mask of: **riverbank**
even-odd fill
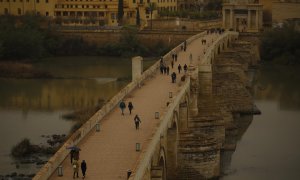
[[[55,77],[48,72],[39,70],[33,67],[34,66],[30,63],[14,62],[0,62],[0,78],[51,78]]]

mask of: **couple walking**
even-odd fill
[[[76,178],[80,177],[78,176],[79,168],[79,164],[77,160],[74,160],[72,164],[73,170],[73,180],[76,176]],[[81,163],[81,169],[83,177],[82,178],[84,179],[86,174],[87,166],[85,161],[84,159]]]
[[[121,109],[122,115],[124,115],[124,111],[126,107],[126,103],[122,100],[119,105],[120,109]],[[132,102],[130,102],[128,103],[128,107],[130,114],[131,114],[133,107],[133,106]]]

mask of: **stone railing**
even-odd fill
[[[136,167],[134,167],[132,175],[131,175],[129,180],[139,180],[143,179],[143,177],[149,166],[151,164],[152,158],[156,150],[156,149],[160,142],[161,136],[163,134],[167,131],[169,122],[172,121],[173,113],[183,96],[185,96],[186,92],[189,91],[190,85],[190,78],[187,78],[185,84],[181,87],[180,91],[169,105],[167,111],[163,114],[162,115],[160,119],[160,124],[156,130],[154,135],[151,138],[150,142],[147,146],[147,150],[143,151],[141,157],[140,157]]]
[[[158,61],[145,71],[141,76],[141,77],[128,84],[128,85],[121,90],[119,92],[86,122],[75,132],[68,139],[62,146],[48,161],[40,170],[32,180],[46,180],[49,178],[68,155],[70,151],[66,147],[77,145],[91,130],[95,129],[96,124],[100,122],[103,118],[105,116],[113,110],[125,96],[132,92],[136,87],[139,87],[144,80],[154,75],[157,71],[160,65],[160,61]],[[180,51],[182,43],[176,47],[170,52],[163,56],[165,60],[171,59],[172,51],[176,52]],[[193,40],[205,35],[205,33],[200,33],[190,38],[186,41],[188,46]],[[184,87],[188,87],[189,81]]]
[[[228,31],[226,31],[213,42],[206,51],[206,52],[203,57],[204,58],[200,59],[199,66],[211,65],[211,60],[213,57],[216,49],[220,42],[222,42],[224,38],[227,38],[229,36],[230,39],[232,36],[238,36],[239,34],[238,32]]]

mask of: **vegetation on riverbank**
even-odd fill
[[[62,118],[70,120],[76,121],[76,122],[72,127],[70,131],[70,133],[72,133],[76,131],[78,129],[88,120],[101,108],[104,104],[105,103],[103,99],[100,99],[97,104],[97,105],[90,107],[78,110],[76,110],[72,112],[62,115]]]
[[[122,34],[119,42],[108,44],[101,46],[84,41],[82,37],[78,36],[63,38],[54,30],[43,24],[51,23],[46,19],[44,17],[26,14],[26,15],[17,17],[15,16],[0,16],[0,61],[9,60],[20,61],[26,59],[32,59],[39,60],[44,57],[51,56],[85,55],[131,56],[137,55],[148,56],[159,56],[168,49],[165,44],[161,42],[157,45],[161,48],[148,48],[140,43],[136,35],[139,30],[135,27],[123,27]]]
[[[0,62],[0,77],[9,78],[53,78],[53,77],[50,73],[38,70],[34,68],[31,64],[19,62]]]
[[[11,155],[15,158],[23,158],[23,159],[34,154],[40,153],[41,154],[53,154],[56,152],[57,148],[53,147],[48,147],[35,145],[31,143],[29,139],[26,138],[22,140],[13,147],[11,151]]]
[[[262,34],[261,41],[261,56],[264,60],[273,62],[279,64],[287,65],[300,64],[300,34],[299,30],[296,29],[295,24],[291,23],[286,23],[280,28],[275,28],[267,31]]]

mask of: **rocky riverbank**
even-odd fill
[[[32,144],[29,139],[24,139],[19,143],[12,148],[11,155],[14,159],[15,160],[13,164],[14,164],[17,170],[24,166],[29,166],[33,168],[39,168],[47,162],[47,159],[53,155],[65,141],[67,137],[65,134],[57,135],[59,134],[55,134],[51,135],[44,135],[40,136],[45,140],[40,145]],[[0,180],[28,180],[33,178],[35,174],[27,174],[21,173],[13,172],[9,174],[0,174]]]

